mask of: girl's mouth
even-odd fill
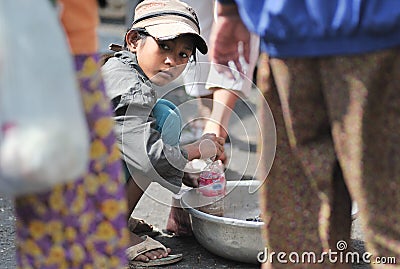
[[[163,77],[171,79],[174,77],[172,73],[170,71],[164,70],[165,71],[161,71],[157,74],[160,75]]]

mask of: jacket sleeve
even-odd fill
[[[235,4],[235,1],[233,0],[217,0],[217,2],[218,2],[225,5],[226,4]]]
[[[116,128],[117,138],[120,143],[122,155],[129,169],[142,174],[174,192],[178,192],[181,185],[183,174],[183,169],[187,162],[187,155],[179,146],[170,146],[164,143],[161,138],[161,134],[156,129],[156,123],[151,113],[155,100],[151,88],[141,83],[140,87],[135,87],[122,96],[119,104],[122,104],[125,109],[123,115],[116,115]]]

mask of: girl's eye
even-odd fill
[[[187,58],[190,56],[186,53],[182,53],[180,54],[182,58]]]
[[[170,48],[167,44],[161,43],[159,45],[161,49],[165,50],[169,50]]]

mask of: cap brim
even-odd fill
[[[202,54],[206,54],[209,50],[205,41],[193,28],[188,25],[183,23],[174,22],[172,23],[163,23],[146,26],[144,27],[150,35],[157,39],[164,40],[168,40],[173,39],[181,35],[186,34],[192,34],[195,38],[195,46]]]

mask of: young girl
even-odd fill
[[[197,16],[191,7],[179,1],[173,0],[145,0],[135,9],[135,19],[130,30],[126,33],[124,49],[117,53],[105,63],[102,69],[108,94],[114,106],[116,126],[116,132],[123,158],[130,173],[127,181],[128,209],[130,214],[148,186],[152,181],[157,182],[177,194],[181,186],[184,167],[188,161],[197,158],[210,158],[222,155],[224,139],[212,134],[206,134],[198,142],[179,147],[180,121],[179,110],[171,103],[157,100],[153,85],[163,86],[177,78],[183,71],[190,60],[194,60],[196,49],[205,54],[208,50],[205,42],[200,36],[200,30]],[[168,255],[171,251],[149,237],[143,239],[131,232],[131,246],[126,252],[133,265],[163,265],[181,260],[181,255]]]

